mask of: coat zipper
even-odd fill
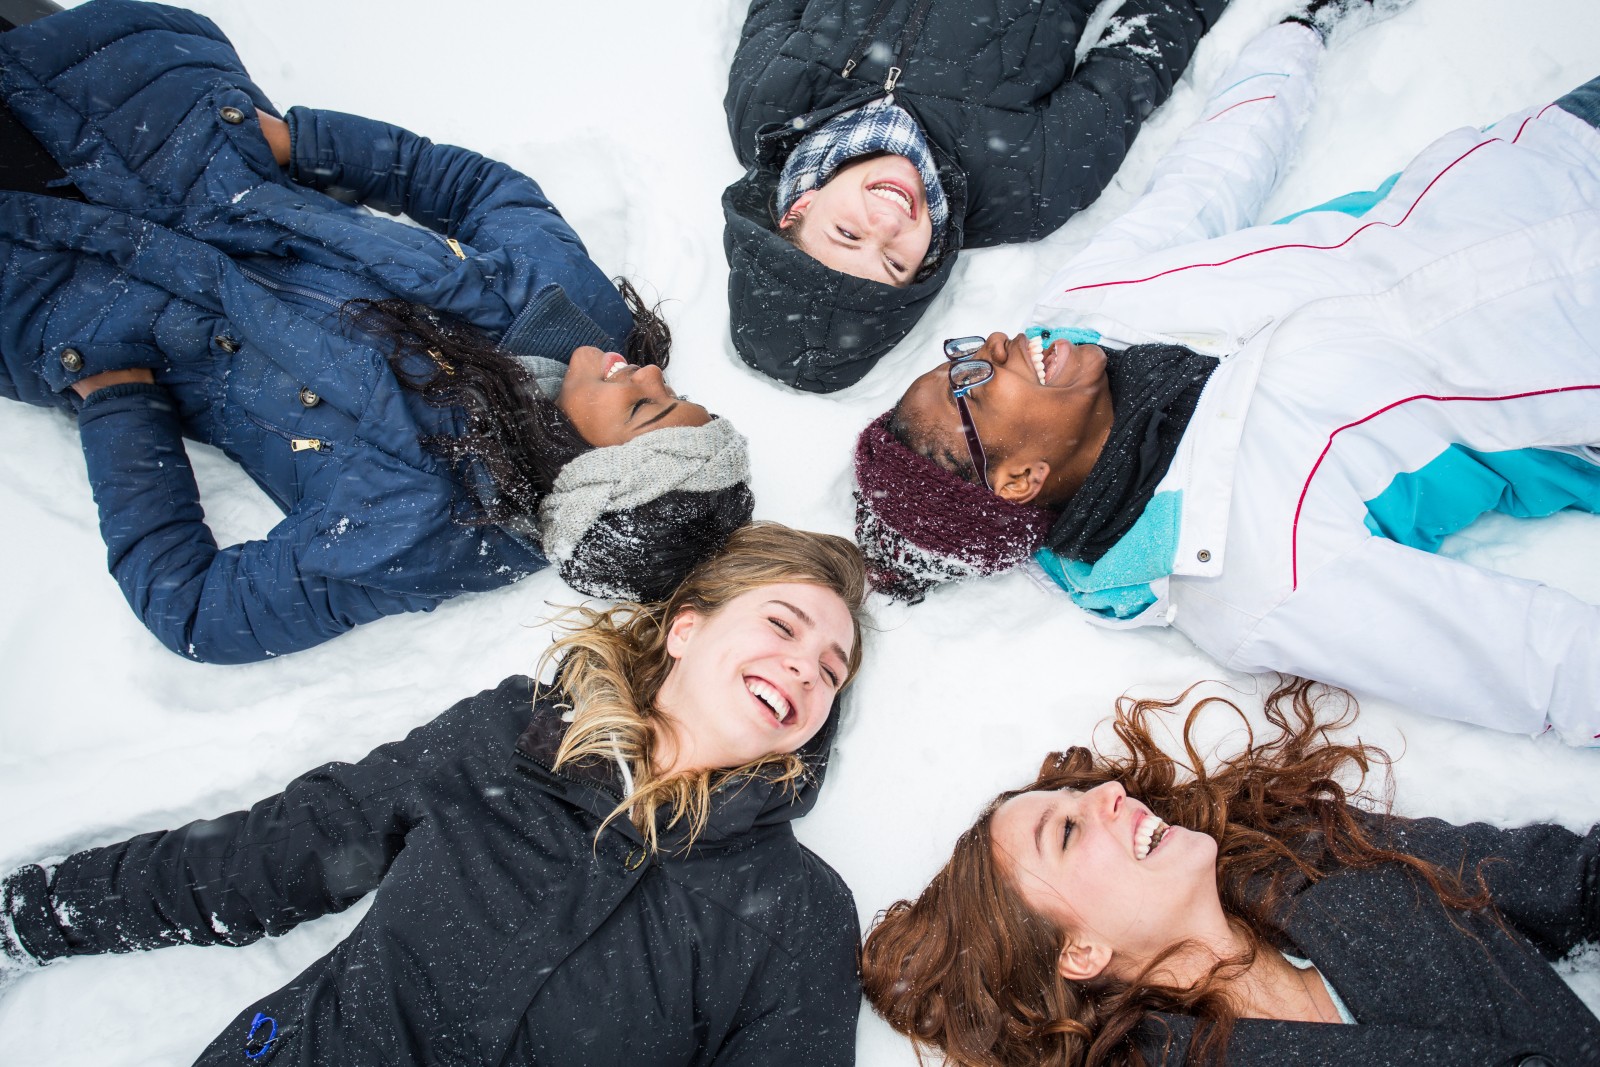
[[[254,282],[275,291],[300,296],[321,303],[337,310],[343,308],[343,303],[324,293],[305,287],[274,280],[241,265],[240,270],[243,275]]]

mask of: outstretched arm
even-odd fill
[[[486,286],[509,305],[512,316],[533,304],[553,283],[617,344],[632,329],[632,318],[612,282],[590,258],[581,240],[534,180],[509,166],[460,147],[437,144],[400,127],[354,115],[296,107],[288,112],[287,126],[291,139],[290,176],[295,182],[390,213],[402,213],[459,245],[457,255],[475,254],[468,274],[477,281],[462,279],[460,292],[441,282],[439,308],[459,314],[481,325],[478,293]]]
[[[1142,254],[1210,238],[1252,225],[1283,173],[1315,97],[1315,76],[1325,49],[1316,31],[1287,23],[1267,29],[1248,44],[1211,94],[1198,120],[1158,163],[1145,193],[1122,215],[1103,229],[1067,269],[1075,275]]]
[[[1536,734],[1551,726],[1570,744],[1595,745],[1600,731],[1600,608],[1552,587],[1487,570],[1378,537],[1369,537],[1340,557],[1300,577],[1298,588],[1258,622],[1236,649],[1207,648],[1231,667],[1294,673],[1390,700],[1425,713],[1520,734]],[[1174,585],[1178,626],[1205,648],[1204,634],[1190,629],[1209,610],[1201,585]]]
[[[404,845],[406,834],[425,817],[435,790],[451,788],[468,762],[505,757],[532,712],[528,679],[514,678],[462,702],[402,740],[381,747],[356,764],[330,763],[296,779],[281,793],[243,811],[73,854],[50,873],[36,864],[20,868],[4,880],[5,911],[24,949],[42,963],[64,956],[140,950],[175,944],[246,944],[321,915],[341,911],[375,888]]]
[[[1224,0],[1129,0],[1117,10],[1098,42],[1085,54],[1069,80],[1052,94],[1044,111],[1044,154],[1041,224],[1047,232],[1095,200],[1117,172],[1146,119],[1171,95],[1174,85],[1186,69],[1201,38],[1222,12]],[[972,214],[972,227],[985,230],[982,202]]]

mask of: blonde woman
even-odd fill
[[[382,886],[353,934],[285,986],[247,1008],[199,1055],[198,1064],[629,1064],[848,1064],[854,1060],[858,929],[852,897],[839,876],[796,841],[789,824],[813,805],[833,734],[835,702],[859,665],[864,569],[848,540],[763,524],[741,529],[665,602],[580,611],[579,623],[552,650],[561,663],[551,686],[515,676],[357,762],[319,767],[249,810],[76,853],[52,868],[25,865],[4,881],[5,944],[13,973],[58,957],[186,944],[244,944],[349,905]]]

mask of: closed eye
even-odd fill
[[[857,235],[850,231],[842,227],[836,227],[838,234],[847,241],[854,241],[858,240]]]
[[[648,398],[641,398],[634,403],[630,408],[627,418],[628,421],[633,420],[639,413],[643,407],[651,402]]]
[[[1062,838],[1062,847],[1064,851],[1069,843],[1072,832],[1075,827],[1075,823],[1069,818],[1065,818],[1064,822]]]
[[[787,637],[794,637],[794,628],[780,618],[772,617],[768,619],[772,625]]]

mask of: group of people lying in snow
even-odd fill
[[[578,591],[619,603],[582,609],[553,649],[551,682],[514,677],[356,763],[322,766],[249,810],[16,869],[0,891],[0,984],[60,957],[185,944],[245,944],[384,889],[352,934],[290,983],[239,1013],[198,1063],[852,1063],[859,989],[890,1024],[950,1064],[1339,1063],[1536,1064],[1600,1059],[1600,1024],[1548,963],[1600,934],[1600,831],[1453,825],[1390,815],[1363,782],[1383,753],[1330,732],[1354,714],[1338,685],[1483,726],[1591,745],[1600,731],[1600,610],[1562,592],[1436,556],[1440,540],[1491,509],[1529,516],[1600,505],[1600,80],[1479,130],[1448,133],[1378,188],[1255,226],[1312,102],[1327,29],[1366,0],[1318,0],[1249,44],[1134,203],[1060,269],[1017,330],[954,339],[855,446],[856,541],[754,522],[745,438],[664,383],[671,332],[626,281],[610,281],[535,182],[510,167],[370,119],[300,107],[279,114],[209,19],[132,0],[98,0],[0,33],[0,392],[76,417],[114,578],[156,638],[196,661],[243,662],[305,649],[363,622],[513,582],[553,562]],[[1045,236],[1098,196],[1227,0],[1126,0],[1099,41],[1073,61],[1093,3],[1002,0],[985,20],[950,0],[755,0],[744,26],[725,105],[744,176],[724,193],[733,347],[754,368],[805,391],[849,387],[904,337],[948,280],[961,249]],[[868,588],[902,599],[1025,564],[1040,566],[1077,607],[1111,626],[1173,625],[1227,668],[1293,675],[1265,703],[1272,732],[1207,765],[1178,762],[1155,741],[1154,721],[1196,699],[1120,703],[1116,749],[1052,754],[1033,783],[995,798],[921,897],[889,907],[860,946],[849,888],[791,832],[820,789],[844,689],[858,669]],[[219,548],[206,525],[183,439],[212,443],[243,467],[286,515],[265,539]]]

